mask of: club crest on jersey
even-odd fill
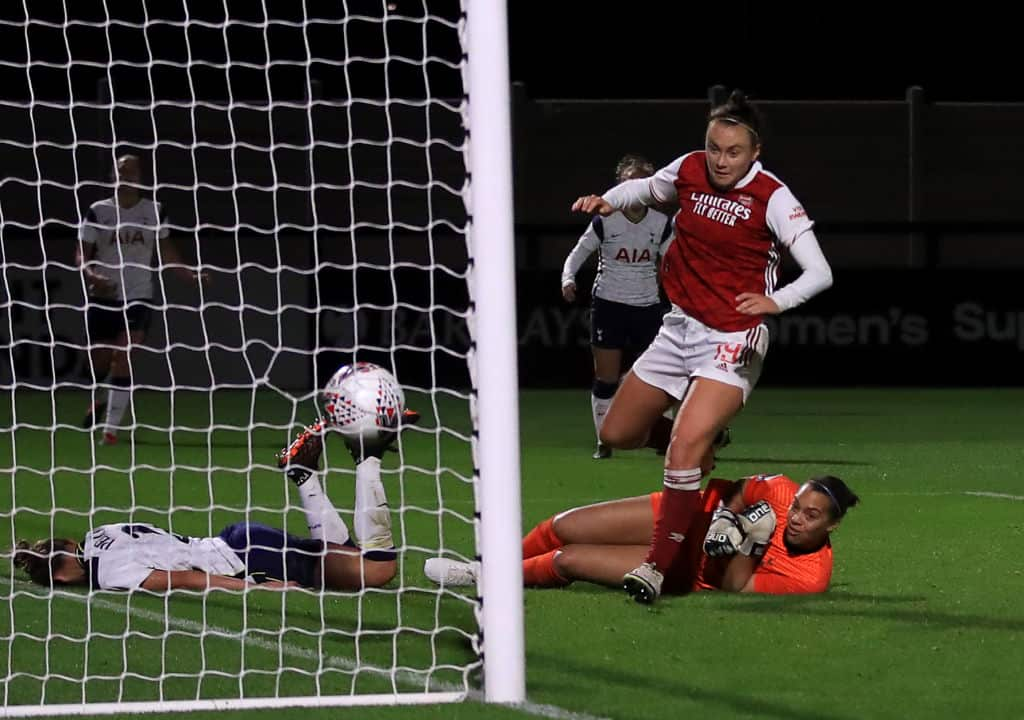
[[[742,194],[737,197],[739,203],[748,208],[752,207],[753,201],[752,196],[746,194]]]
[[[632,248],[632,252],[630,255],[630,249],[623,247],[618,250],[614,259],[620,262],[632,263],[643,262],[651,262],[651,256],[650,249],[646,248],[639,252],[637,248]]]

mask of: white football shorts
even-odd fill
[[[646,351],[637,359],[632,368],[637,377],[648,384],[659,388],[679,400],[683,398],[692,378],[703,377],[739,387],[742,391],[744,403],[758,381],[769,344],[768,327],[763,323],[749,330],[734,332],[722,332],[709,327],[673,305],[671,311],[664,316],[661,330]]]

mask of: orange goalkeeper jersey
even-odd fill
[[[829,586],[833,565],[832,547],[828,542],[817,551],[803,554],[791,554],[783,540],[788,518],[788,512],[799,486],[793,481],[784,475],[764,476],[747,477],[743,492],[743,505],[749,505],[764,499],[772,507],[777,519],[776,529],[772,536],[769,547],[754,574],[754,592],[773,594],[816,593],[825,591]]]
[[[783,540],[790,507],[799,485],[783,475],[759,475],[745,479],[742,501],[745,506],[765,499],[775,512],[777,522],[768,549],[754,573],[754,592],[770,594],[818,593],[828,589],[833,563],[831,544],[827,544],[815,552],[791,555]],[[703,506],[692,522],[680,557],[666,575],[664,592],[671,593],[721,589],[725,571],[731,559],[727,557],[712,558],[703,554],[703,542],[715,510],[721,500],[728,496],[735,482],[713,478],[701,495]],[[651,493],[652,512],[655,518],[660,514],[661,492]]]

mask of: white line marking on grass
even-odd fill
[[[869,493],[873,496],[887,496],[894,497],[899,496],[924,497],[947,496],[969,496],[1011,500],[1014,501],[1024,501],[1024,495],[1016,495],[1003,493],[984,491],[941,491],[923,492],[907,491],[905,492],[887,492]]]
[[[1024,496],[1001,493],[981,491],[966,491],[962,494],[972,496],[994,498],[1011,500],[1016,501],[1024,501]]]
[[[360,666],[348,658],[328,655],[321,656],[313,650],[283,642],[274,642],[251,634],[186,619],[174,617],[153,611],[130,606],[126,609],[122,604],[96,597],[89,600],[89,596],[70,593],[58,597],[116,613],[158,623],[166,622],[167,626],[198,634],[207,634],[222,638],[234,637],[251,646],[301,659],[319,661],[342,670],[368,672],[391,678],[397,683],[419,688],[422,693],[425,682],[424,674],[406,670],[391,670],[369,666]],[[557,720],[607,720],[606,718],[573,711],[557,706],[527,701],[519,704],[503,705],[529,715]],[[462,686],[432,679],[429,684],[429,691],[443,693],[462,693],[469,700],[480,703],[485,701],[481,690],[468,690]],[[31,585],[28,581],[14,581],[0,577],[0,586]],[[16,708],[9,706],[8,711]]]

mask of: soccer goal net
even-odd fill
[[[0,187],[0,386],[2,528],[0,688],[4,713],[10,716],[334,705],[524,699],[514,299],[506,30],[503,4],[469,0],[358,2],[244,2],[3,2],[0,8],[0,147],[5,165]],[[302,539],[317,538],[299,489],[278,468],[276,454],[323,411],[318,392],[340,365],[368,361],[392,370],[419,422],[404,429],[378,466],[393,546],[355,554],[359,588],[325,588],[324,563],[287,590],[260,588],[236,568],[257,546],[230,544],[221,530],[237,523],[257,524]],[[357,546],[361,529],[356,465],[339,435],[327,434],[317,481]],[[436,586],[424,574],[424,560],[440,556],[472,563],[476,584]],[[189,587],[209,548],[232,555],[213,564],[227,588]],[[92,560],[121,536],[136,541],[130,553]],[[369,563],[393,559],[394,577],[370,579]],[[154,591],[155,579],[181,589]]]

